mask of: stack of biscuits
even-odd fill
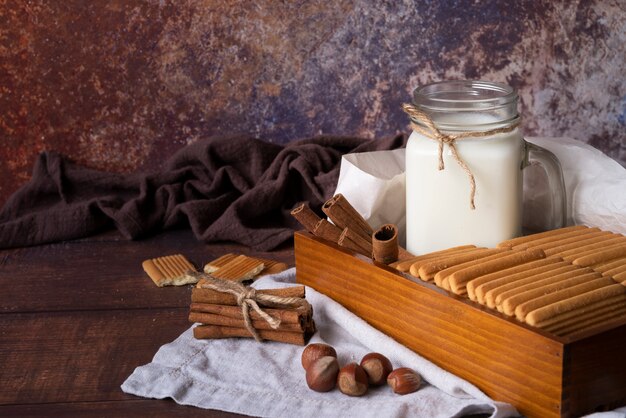
[[[407,273],[514,318],[518,320],[560,336],[567,336],[588,330],[605,322],[623,318],[626,314],[626,236],[584,226],[574,226],[504,241],[495,248],[481,248],[471,245],[460,246],[407,259],[391,265],[401,271]]]
[[[203,269],[205,273],[210,274],[214,277],[226,280],[245,281],[251,281],[262,275],[280,273],[289,267],[284,263],[278,261],[228,253],[206,264]],[[143,269],[158,287],[177,286],[198,283],[198,276],[186,273],[198,271],[182,253],[145,260],[142,264]]]

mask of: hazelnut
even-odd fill
[[[368,391],[368,379],[367,375],[361,366],[353,362],[343,367],[339,372],[337,380],[337,384],[341,392],[350,396],[362,396]]]
[[[421,384],[421,376],[410,368],[402,367],[404,368],[399,368],[392,371],[387,378],[387,382],[395,393],[402,395],[412,393],[418,390]]]
[[[386,382],[388,376],[393,369],[390,360],[380,353],[369,353],[364,356],[360,364],[366,373],[370,384],[375,386],[382,385]]]
[[[309,345],[302,351],[301,362],[303,367],[306,371],[311,363],[312,364],[315,360],[325,356],[337,357],[336,350],[331,346],[326,344],[318,343],[314,343]]]
[[[306,375],[306,381],[309,388],[318,392],[326,392],[331,390],[335,387],[338,373],[339,371],[339,365],[337,359],[331,356],[325,356],[316,360],[307,368]]]

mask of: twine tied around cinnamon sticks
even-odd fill
[[[456,141],[471,137],[476,138],[489,136],[512,131],[518,127],[519,122],[514,123],[506,127],[483,131],[476,132],[472,131],[467,131],[456,134],[445,134],[440,131],[430,116],[415,106],[410,104],[404,103],[402,107],[405,113],[409,115],[411,119],[410,125],[413,130],[421,134],[438,142],[438,170],[444,170],[443,149],[445,143],[449,147],[453,157],[457,163],[469,177],[470,187],[470,209],[475,210],[475,200],[476,184],[474,176],[472,172],[465,162],[460,158],[455,145]],[[424,125],[423,127],[414,122],[417,121]]]
[[[208,274],[190,271],[187,274],[199,279],[203,279],[198,286],[202,288],[211,289],[223,293],[227,293],[233,295],[236,299],[237,305],[241,307],[245,327],[259,343],[262,339],[252,324],[249,310],[252,309],[264,320],[269,324],[272,329],[277,329],[281,323],[280,319],[275,318],[263,311],[259,304],[276,307],[297,307],[303,304],[304,299],[297,297],[286,297],[260,293],[257,293],[255,289],[238,282],[227,280],[218,279]]]

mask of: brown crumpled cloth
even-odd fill
[[[123,175],[104,172],[82,167],[53,152],[42,153],[36,163],[31,180],[10,197],[0,213],[0,248],[32,245],[81,238],[114,228],[130,239],[137,239],[169,228],[190,225],[196,237],[203,242],[232,241],[263,250],[270,250],[289,240],[294,230],[301,228],[289,213],[296,204],[306,201],[317,211],[335,190],[342,155],[346,153],[393,149],[404,146],[407,138],[398,136],[390,139],[372,140],[344,137],[320,137],[279,145],[243,137],[220,137],[199,141],[182,149],[165,162],[159,172]]]

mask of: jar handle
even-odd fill
[[[525,157],[522,165],[522,169],[532,165],[540,165],[545,171],[552,198],[551,213],[547,213],[548,218],[547,221],[548,229],[555,229],[565,227],[567,220],[566,191],[562,168],[558,158],[553,153],[546,149],[524,140],[525,152]]]

